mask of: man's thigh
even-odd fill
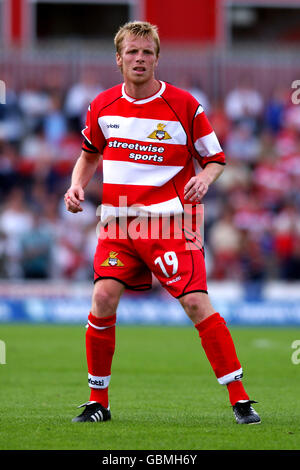
[[[123,238],[115,237],[109,237],[105,238],[102,233],[102,238],[99,238],[94,258],[94,281],[95,283],[102,279],[113,279],[123,284],[127,289],[136,290],[146,290],[151,288],[152,284],[152,275],[148,267],[140,256],[136,251],[129,237]]]
[[[147,265],[149,269],[157,278],[163,287],[174,297],[178,298],[190,292],[202,292],[207,293],[206,271],[203,247],[197,242],[195,243],[187,239],[183,232],[180,238],[175,238],[171,228],[170,236],[165,239],[164,238],[143,240],[141,239],[135,241],[135,246],[137,251]]]

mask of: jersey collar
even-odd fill
[[[166,86],[166,83],[162,81],[159,81],[161,85],[160,89],[153,95],[144,99],[136,100],[137,99],[131,97],[126,93],[125,88],[125,83],[123,83],[122,88],[122,92],[123,98],[124,98],[128,101],[135,104],[143,104],[148,103],[154,100],[162,95],[165,90]]]

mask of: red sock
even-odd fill
[[[88,327],[86,333],[86,352],[88,368],[88,382],[91,389],[90,397],[90,401],[97,401],[107,408],[109,403],[108,396],[108,386],[110,381],[112,360],[115,348],[115,332],[116,314],[108,317],[99,318],[90,313],[88,317]]]
[[[240,380],[236,380],[231,382],[230,381],[227,385],[227,389],[229,394],[229,399],[232,406],[236,404],[237,401],[242,400],[249,400],[249,396],[247,394],[241,381]]]
[[[240,380],[243,374],[242,368],[237,356],[234,344],[230,333],[223,318],[218,313],[214,313],[199,323],[194,326],[198,330],[202,345],[209,361],[220,384],[226,385],[229,393],[229,398],[232,405],[241,400],[250,400]]]

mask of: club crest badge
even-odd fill
[[[109,253],[109,257],[100,265],[103,266],[124,266],[124,263],[117,257],[118,255],[118,253],[112,251]]]
[[[167,140],[172,138],[168,133],[168,132],[163,129],[167,126],[166,125],[161,123],[157,125],[157,129],[151,133],[148,137],[148,138],[153,139],[163,140]]]

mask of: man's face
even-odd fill
[[[123,40],[122,47],[120,54],[117,51],[116,56],[117,65],[121,68],[125,81],[128,81],[134,84],[143,84],[154,78],[154,72],[158,62],[158,59],[156,51],[156,45],[154,40],[151,36],[147,37],[138,37],[127,33]]]

